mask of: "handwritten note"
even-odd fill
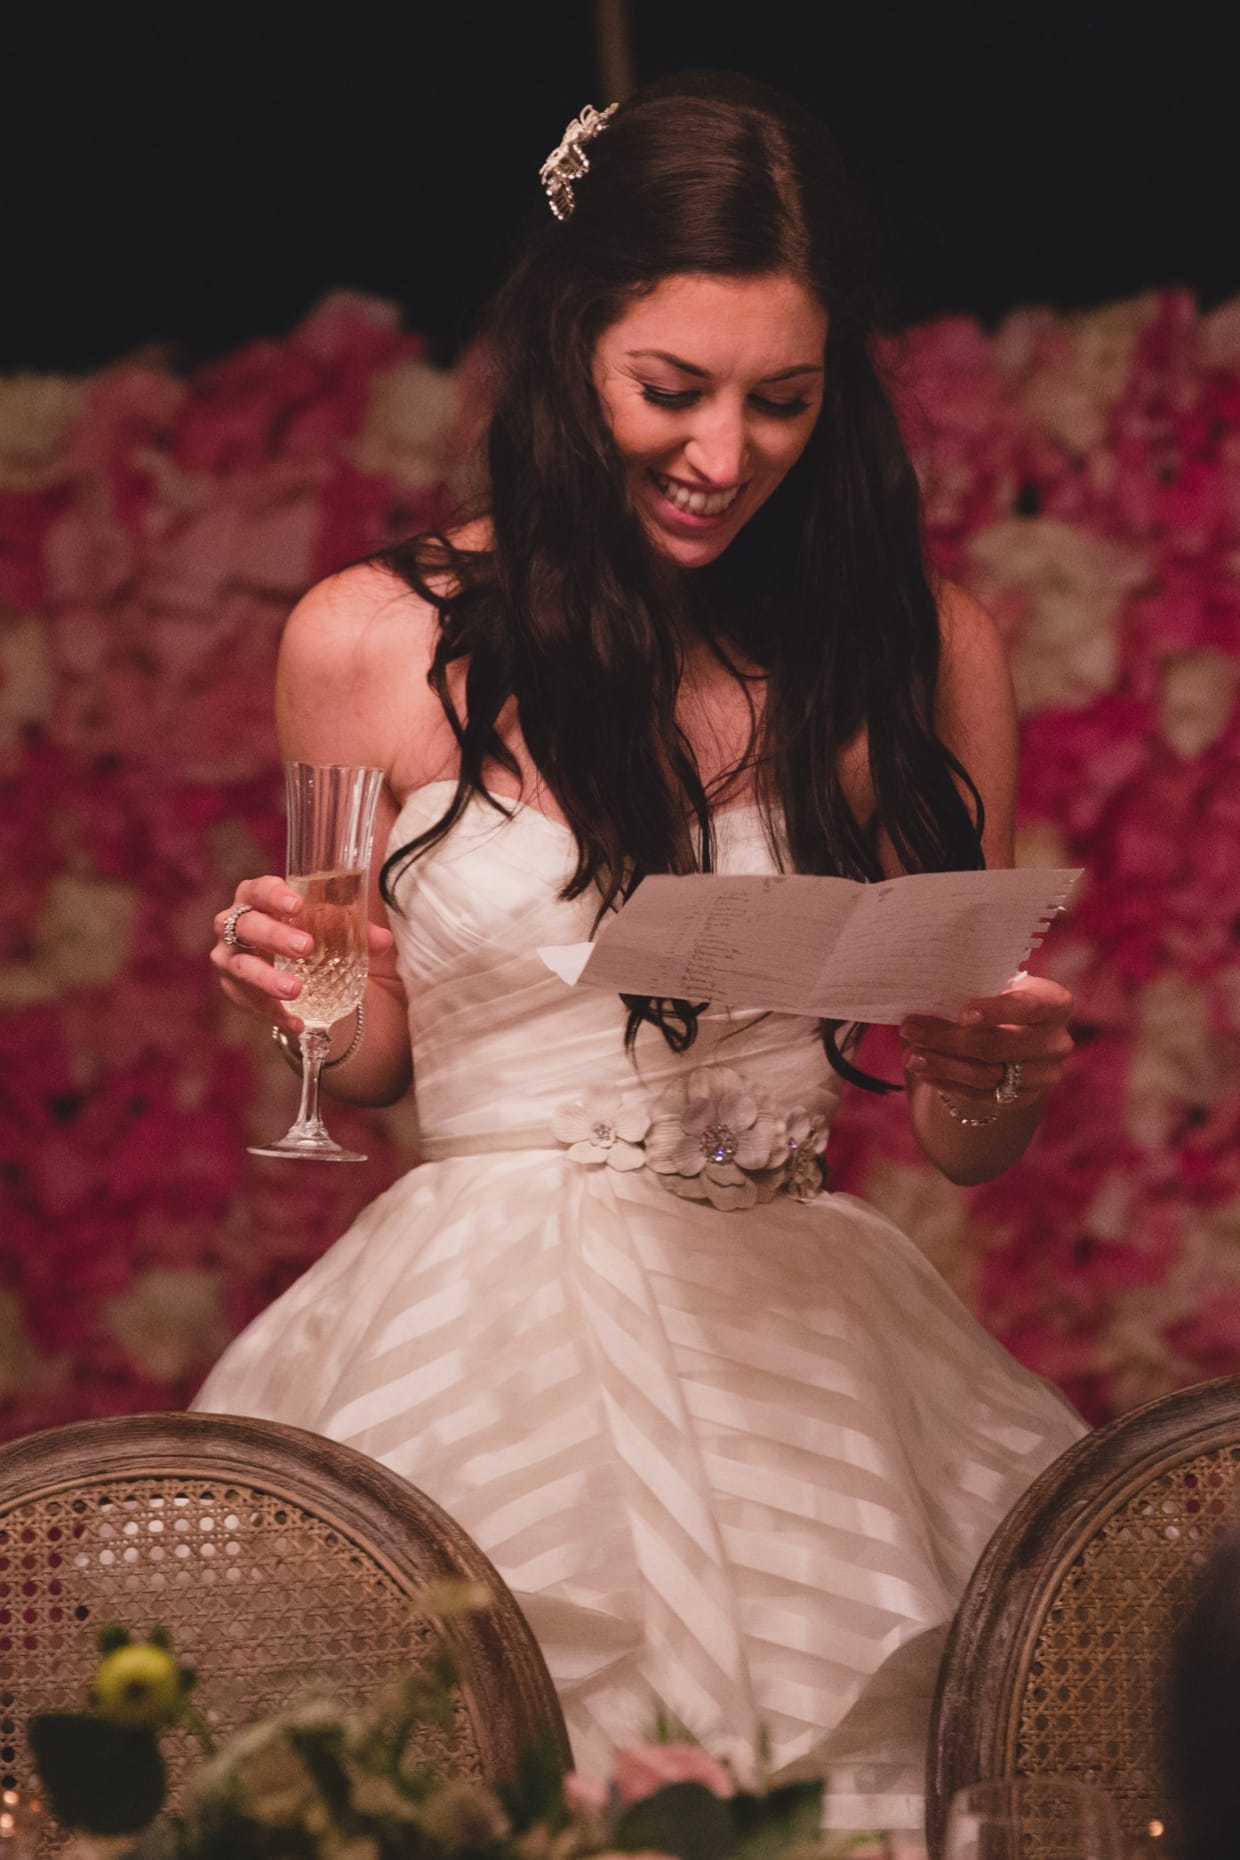
[[[618,992],[878,1023],[897,1023],[911,1012],[955,1014],[970,997],[999,993],[1026,960],[1081,874],[1078,870],[1030,869],[912,875],[870,884],[838,878],[795,875],[726,876],[711,874],[648,877],[627,904],[603,925],[595,942],[540,948],[542,960],[566,982]]]

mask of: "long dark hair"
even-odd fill
[[[625,102],[589,148],[590,172],[574,185],[575,211],[562,223],[540,202],[522,254],[490,317],[496,389],[488,442],[490,543],[467,550],[442,535],[415,539],[382,558],[441,614],[430,678],[460,744],[458,788],[441,819],[391,856],[382,874],[386,897],[406,865],[449,833],[493,764],[521,774],[496,727],[502,707],[514,698],[526,747],[572,830],[578,853],[566,898],[597,888],[601,918],[650,873],[712,869],[711,800],[676,712],[686,629],[703,638],[741,682],[740,655],[762,668],[767,694],[746,755],[769,821],[778,813],[796,871],[878,879],[877,827],[856,819],[839,780],[840,751],[865,725],[879,821],[907,871],[975,868],[982,863],[980,797],[933,727],[939,620],[923,562],[917,479],[869,351],[877,316],[873,239],[825,127],[792,101],[735,74],[697,73],[657,82]],[[635,296],[676,274],[796,277],[828,311],[824,399],[812,437],[796,466],[715,565],[681,571],[647,543],[591,373],[596,341]],[[697,1006],[628,999],[630,1044],[642,1021],[655,1021],[678,1050],[696,1037]],[[462,710],[449,697],[449,667],[466,664]]]

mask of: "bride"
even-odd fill
[[[859,1081],[849,1028],[567,988],[539,962],[539,945],[579,941],[650,872],[799,870],[858,878],[1012,863],[1017,734],[1003,650],[990,619],[963,591],[935,583],[922,560],[917,485],[871,353],[875,311],[869,240],[825,129],[791,102],[739,77],[697,73],[576,120],[542,171],[546,200],[492,317],[496,378],[486,509],[447,536],[423,536],[313,588],[288,619],[278,670],[277,717],[285,757],[383,767],[364,1037],[324,1079],[340,1099],[383,1105],[414,1086],[421,1162],[225,1353],[198,1405],[282,1420],[349,1442],[404,1474],[453,1514],[495,1561],[541,1640],[583,1768],[669,1711],[707,1743],[766,1730],[779,1770],[827,1771],[836,1826],[918,1826],[926,1719],[943,1630],[985,1540],[1026,1484],[1082,1431],[1070,1408],[979,1329],[906,1237],[861,1202],[823,1186],[827,1130],[842,1077]],[[902,1027],[908,1111],[920,1148],[953,1182],[986,1182],[1024,1153],[1069,1050],[1070,996],[1052,981],[1028,979],[951,1020],[909,1018]],[[272,960],[305,952],[296,895],[272,875],[245,880],[215,922],[214,962],[226,996],[286,1040],[298,1031],[297,982]]]

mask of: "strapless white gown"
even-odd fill
[[[422,1163],[366,1210],[342,1239],[228,1349],[198,1397],[198,1407],[292,1423],[348,1443],[406,1476],[455,1517],[496,1563],[537,1634],[562,1700],[579,1768],[603,1773],[611,1746],[647,1735],[661,1705],[714,1747],[766,1727],[777,1767],[830,1775],[833,1825],[918,1827],[927,1718],[942,1637],[966,1579],[994,1527],[1037,1472],[1084,1431],[1070,1406],[980,1329],[910,1240],[860,1200],[839,1193],[727,1211],[670,1192],[658,1174],[576,1161],[551,1131],[557,1108],[589,1089],[639,1083],[653,1095],[698,1065],[727,1065],[785,1108],[835,1086],[813,1022],[782,1015],[705,1015],[697,1045],[682,1059],[645,1028],[634,1067],[622,1049],[623,1011],[614,996],[566,986],[541,963],[537,947],[587,938],[593,905],[560,900],[573,849],[565,828],[527,807],[507,821],[476,800],[450,838],[406,873],[392,925],[409,1006]],[[719,866],[734,873],[774,868],[757,810],[739,808],[718,817]],[[399,845],[439,816],[450,788],[437,783],[409,798],[393,831]]]

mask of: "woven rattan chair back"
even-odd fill
[[[389,1471],[353,1450],[296,1429],[214,1415],[174,1414],[110,1418],[57,1429],[0,1447],[0,1787],[35,1787],[23,1723],[34,1709],[81,1708],[94,1667],[96,1628],[120,1621],[139,1633],[161,1623],[200,1676],[194,1702],[217,1731],[225,1733],[310,1691],[364,1706],[422,1658],[435,1630],[410,1600],[428,1582],[448,1578],[482,1582],[495,1598],[492,1609],[451,1622],[462,1671],[451,1728],[426,1734],[421,1753],[447,1775],[493,1778],[511,1774],[520,1749],[541,1738],[569,1762],[563,1722],[541,1654],[512,1596],[482,1553],[434,1503]],[[173,1801],[196,1747],[175,1730],[164,1739]]]
[[[928,1831],[932,1855],[940,1853],[947,1807],[954,1792],[978,1779],[1063,1772],[1097,1782],[1113,1795],[1125,1834],[1139,1836],[1155,1821],[1168,1826],[1167,1850],[1176,1851],[1161,1756],[1165,1688],[1173,1637],[1190,1604],[1196,1580],[1219,1535],[1240,1513],[1240,1377],[1198,1386],[1145,1405],[1081,1440],[1044,1472],[1001,1526],[977,1566],[958,1611],[941,1669],[928,1758]]]

